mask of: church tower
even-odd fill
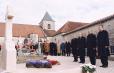
[[[46,30],[55,30],[55,22],[49,14],[50,13],[46,12],[43,18],[40,23],[39,23],[42,28]]]

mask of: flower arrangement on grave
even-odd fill
[[[83,64],[82,66],[81,64],[82,72],[83,73],[94,73],[96,70],[96,66],[91,64]]]

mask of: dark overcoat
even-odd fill
[[[101,32],[100,30],[97,36],[97,41],[98,51],[98,55],[101,56],[109,56],[110,55],[109,48],[105,46],[109,46],[109,36],[107,31],[106,30],[102,30]]]
[[[54,51],[57,50],[57,46],[56,43],[52,42],[50,44],[50,51]]]
[[[72,54],[74,54],[78,55],[77,52],[77,38],[73,38],[71,41]]]
[[[91,33],[92,34],[88,34],[86,42],[87,44],[86,43],[87,49],[87,55],[91,57],[95,57],[96,55],[96,35]]]
[[[70,52],[71,51],[71,47],[70,42],[66,42],[65,44],[66,52]]]
[[[83,37],[79,37],[78,40],[78,48],[79,56],[85,56],[85,52],[86,44],[86,38],[82,36]]]
[[[60,48],[61,50],[65,50],[65,43],[61,43]]]

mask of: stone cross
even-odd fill
[[[13,12],[10,6],[7,6],[6,22],[5,27],[5,34],[4,47],[1,51],[2,51],[1,58],[1,63],[2,61],[1,66],[3,71],[12,72],[14,72],[16,69],[16,51],[14,43],[12,39],[12,25],[13,27],[12,22],[14,15],[13,17]]]

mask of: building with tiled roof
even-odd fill
[[[54,30],[44,30],[45,34],[49,37],[53,37],[56,33],[56,31]]]
[[[67,22],[57,31],[56,35],[59,34],[68,32],[73,30],[86,24],[88,23],[77,22],[69,21]]]
[[[40,22],[41,23],[39,23],[42,28],[42,29],[49,30],[55,30],[55,22],[49,14],[50,13],[46,12],[43,18]]]
[[[83,26],[89,23],[77,22],[69,21],[65,23],[56,33],[53,39],[56,39],[58,41],[65,41],[62,35],[75,29]]]
[[[55,26],[55,22],[49,14],[50,13],[46,12],[43,18],[40,22],[40,24],[39,22],[40,26],[43,30],[47,38],[47,40],[51,40],[52,42],[52,35],[53,37],[55,33],[56,35]]]
[[[13,23],[13,38],[15,41],[15,42],[19,41],[17,40],[20,39],[21,36],[21,41],[25,41],[23,40],[28,37],[31,38],[29,37],[36,38],[42,40],[46,40],[46,39],[50,41],[51,41],[53,35],[56,33],[55,28],[55,22],[51,17],[48,12],[46,12],[43,18],[40,23],[36,25],[28,24],[23,24]],[[5,30],[5,23],[0,22],[0,44],[4,42]]]
[[[81,33],[85,36],[89,35],[88,34],[88,32],[90,32],[96,34],[99,32],[99,26],[101,26],[102,25],[104,29],[108,31],[109,35],[110,45],[110,50],[111,54],[114,54],[114,14],[109,16],[108,16],[101,19],[95,21],[87,25],[85,25],[81,27],[77,28],[74,30],[68,32],[64,34],[63,35],[64,39],[69,41],[73,38],[76,37],[74,38],[79,37],[80,32]],[[114,57],[113,58],[114,60]]]
[[[60,40],[61,40],[62,38],[63,41],[62,37],[61,35],[73,30],[82,26],[88,23],[76,22],[69,21],[67,22],[56,32],[55,29],[55,22],[52,18],[48,12],[46,12],[43,18],[40,22],[40,23],[36,25],[28,24],[23,24],[13,23],[13,37],[15,38],[12,38],[16,41],[15,42],[19,41],[17,40],[20,39],[21,36],[21,41],[25,41],[23,40],[28,37],[29,38],[31,38],[35,40],[34,41],[38,42],[36,41],[41,40],[43,41],[47,39],[47,40],[51,41],[55,41],[55,39]],[[1,21],[0,26],[0,43],[3,43],[5,34],[5,23],[2,23]],[[35,37],[37,40],[34,39]],[[61,39],[57,39],[60,38],[61,38]]]
[[[44,20],[49,21],[54,21],[48,12],[46,12],[43,18],[40,22],[40,25],[41,23],[42,25]]]
[[[41,27],[37,25],[32,25],[24,24],[20,24],[14,23],[13,26],[13,37],[21,37],[19,36],[23,37],[27,37],[27,35],[32,34],[36,34],[41,38],[45,36],[45,34]],[[0,37],[4,37],[5,35],[5,23],[0,23]]]

